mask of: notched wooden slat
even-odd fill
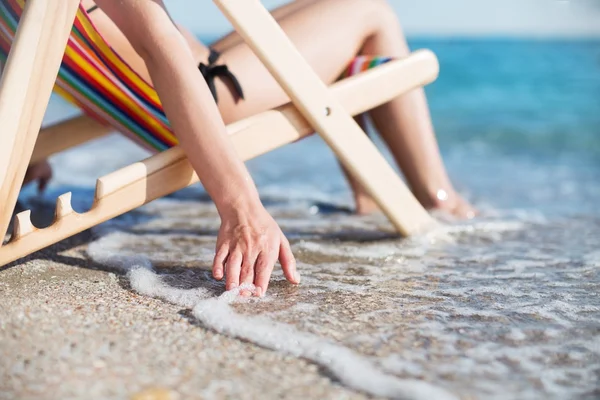
[[[55,216],[54,222],[56,222],[70,214],[74,212],[71,204],[71,200],[72,196],[71,191],[58,197],[56,205]]]
[[[13,234],[11,238],[11,242],[13,242],[20,239],[36,230],[31,221],[31,211],[29,210],[16,214],[13,229]]]

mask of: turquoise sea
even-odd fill
[[[414,39],[412,48],[431,48],[441,60],[441,77],[426,89],[443,155],[456,186],[483,211],[475,221],[446,225],[440,232],[404,241],[389,235],[390,227],[382,217],[355,217],[336,210],[336,206],[350,206],[350,196],[332,154],[316,136],[248,162],[266,204],[291,239],[305,281],[298,289],[291,289],[277,272],[269,297],[262,302],[230,306],[226,298],[208,312],[206,305],[221,287],[204,272],[210,262],[218,220],[213,207],[200,188],[190,188],[95,229],[97,240],[90,247],[91,258],[130,270],[135,263],[126,257],[142,255],[155,268],[146,277],[132,273],[132,289],[192,308],[205,327],[318,363],[331,379],[360,391],[384,397],[428,399],[423,383],[462,399],[594,399],[600,397],[600,83],[600,41],[473,39]],[[52,198],[67,190],[75,191],[75,208],[89,207],[95,177],[145,156],[143,152],[116,135],[52,158],[56,178],[48,194],[39,199],[30,191],[22,197],[25,204],[51,207]],[[58,119],[70,112],[62,103],[53,103],[46,121]],[[319,213],[314,204],[331,204],[326,213]]]

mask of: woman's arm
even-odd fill
[[[218,279],[223,278],[225,268],[227,277],[227,289],[231,289],[243,283],[254,283],[265,293],[274,263],[279,259],[287,279],[295,283],[299,282],[294,260],[288,243],[280,229],[261,204],[256,188],[244,164],[235,152],[229,138],[217,107],[205,82],[198,71],[188,45],[170,18],[161,0],[97,0],[96,2],[122,31],[145,62],[164,109],[181,144],[205,188],[215,203],[222,221],[213,268],[213,275]]]

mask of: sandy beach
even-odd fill
[[[353,217],[335,214],[315,216],[288,208],[270,208],[290,237],[304,281],[297,287],[287,284],[278,270],[265,300],[240,300],[223,294],[223,284],[212,279],[209,270],[217,220],[211,203],[168,198],[155,203],[2,270],[0,324],[0,397],[8,399],[128,399],[299,398],[491,399],[539,397],[593,399],[597,392],[600,351],[596,335],[600,304],[586,295],[598,291],[598,253],[579,251],[577,238],[570,238],[561,224],[505,218],[446,226],[433,235],[402,241],[386,232],[390,228],[381,217]],[[598,245],[600,224],[580,221],[569,228],[585,233],[587,249]],[[197,225],[206,227],[198,234]]]
[[[171,399],[234,398],[245,399],[268,398],[324,398],[361,399],[365,396],[347,389],[321,373],[315,364],[216,333],[195,323],[188,310],[165,302],[136,294],[122,275],[101,270],[83,254],[84,245],[77,246],[77,239],[61,246],[65,251],[46,259],[32,259],[3,271],[0,286],[0,355],[0,399],[58,399],[81,398],[108,399]]]

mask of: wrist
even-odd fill
[[[239,217],[263,208],[262,204],[259,197],[258,193],[255,188],[254,190],[235,191],[235,195],[225,196],[215,201],[218,213],[222,219],[234,217],[239,218]]]

